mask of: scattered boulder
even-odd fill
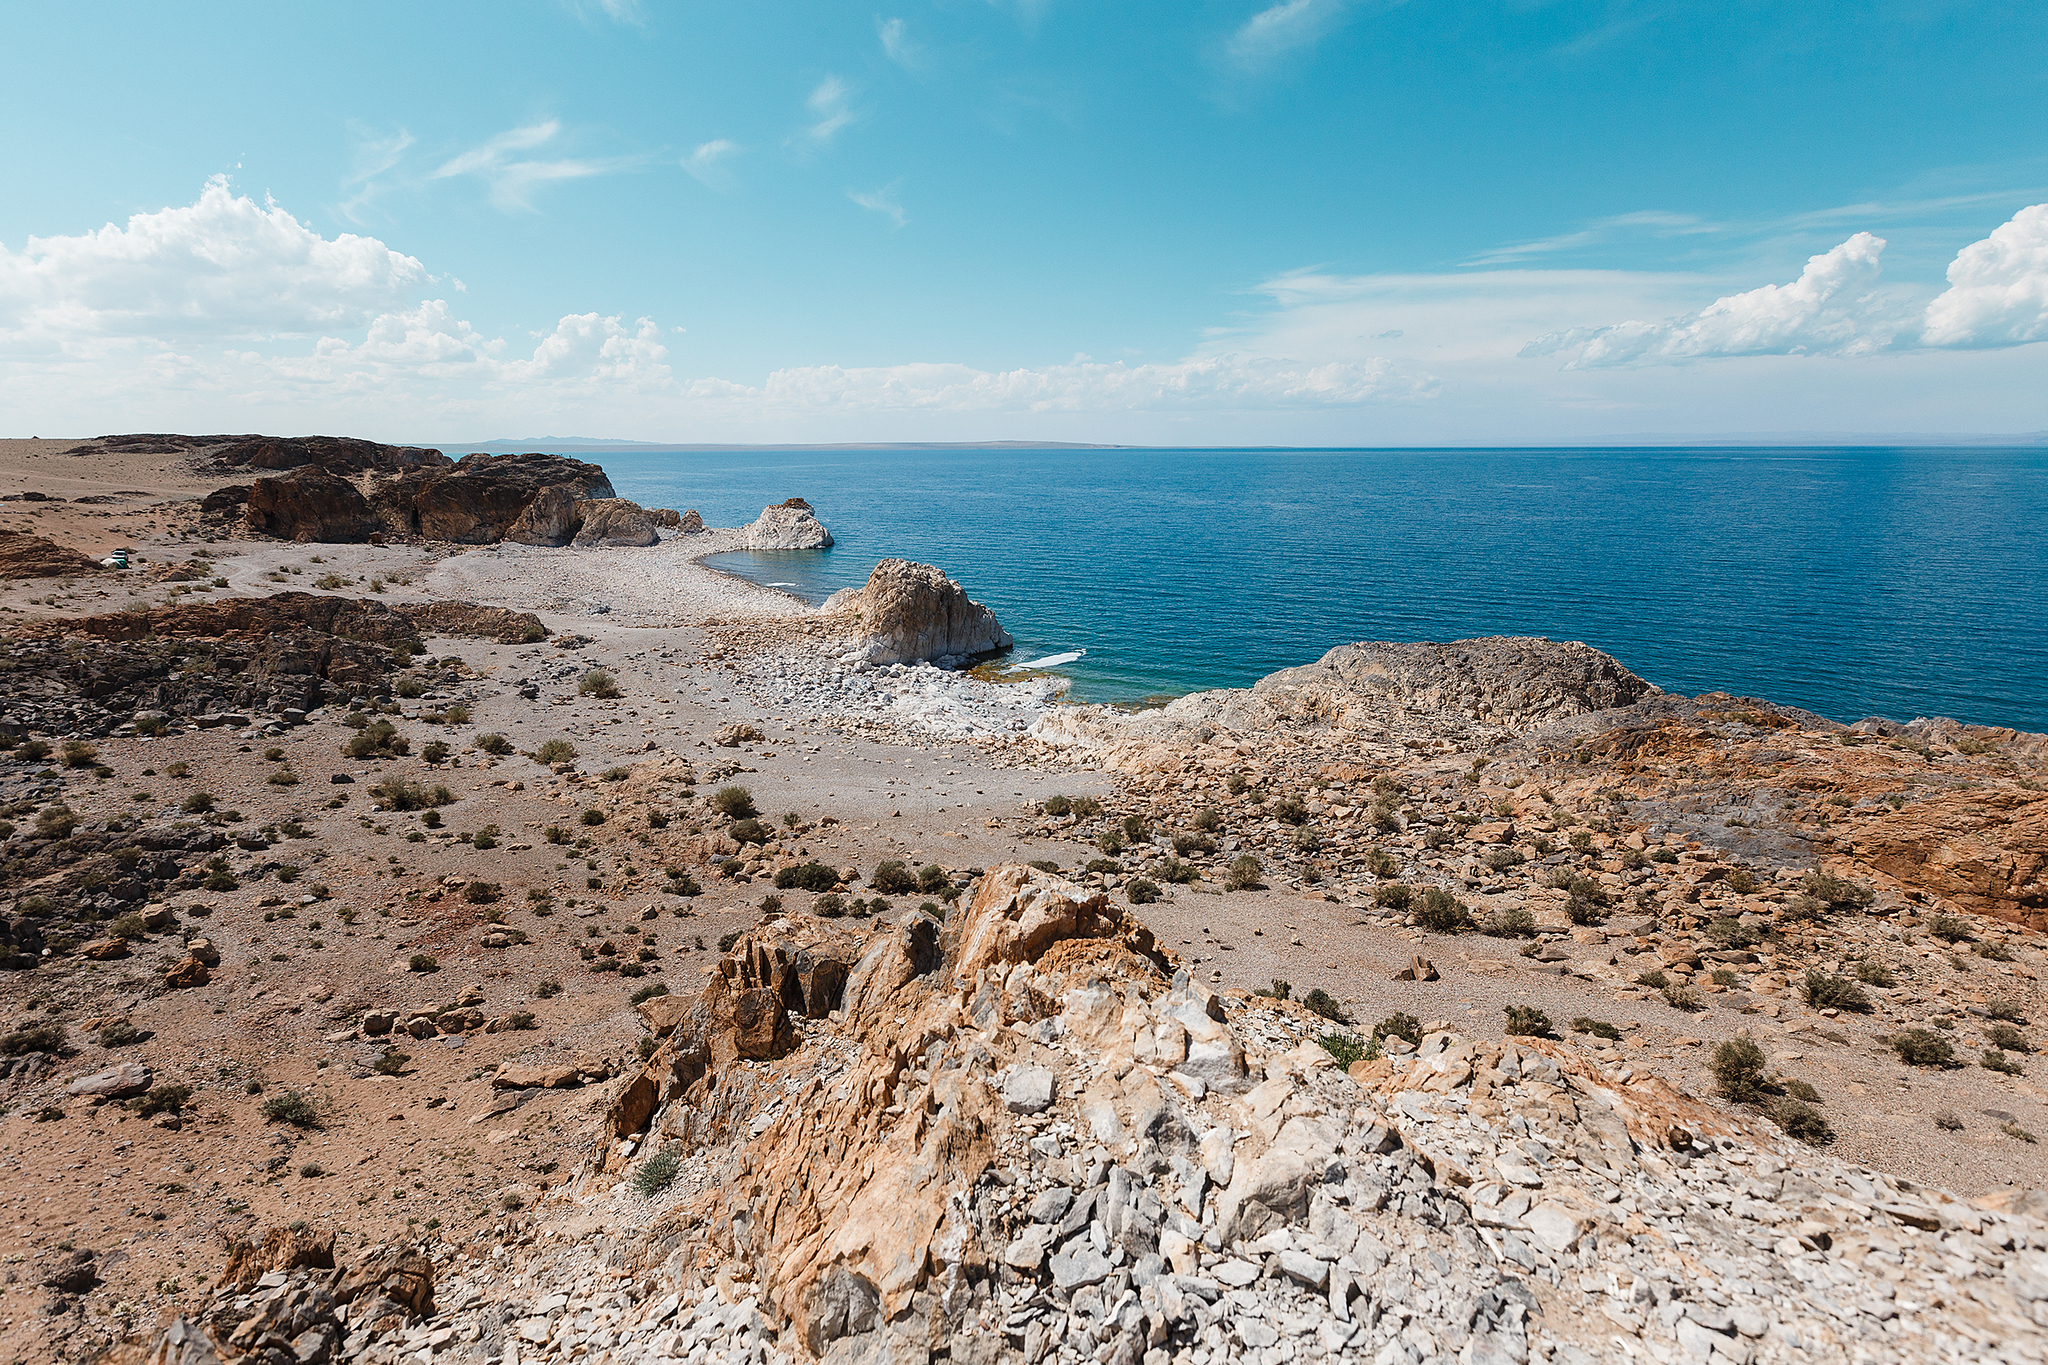
[[[196,955],[189,955],[166,970],[166,984],[175,988],[191,988],[206,985],[210,978],[208,965]]]
[[[230,1243],[222,1281],[243,1292],[253,1288],[263,1276],[302,1268],[333,1269],[335,1264],[333,1253],[333,1231],[315,1231],[302,1225],[296,1228],[274,1227],[267,1231],[260,1242],[237,1238]]]
[[[704,533],[706,529],[704,522],[696,509],[688,509],[681,517],[677,528],[681,534],[687,535]]]
[[[1010,647],[1012,640],[989,608],[968,598],[965,589],[933,566],[886,558],[875,567],[865,587],[834,593],[819,610],[854,635],[853,647],[842,656],[848,662],[862,661],[879,665],[933,661],[956,663],[979,654]]]
[[[649,508],[646,513],[657,527],[670,530],[679,530],[682,525],[682,516],[672,508]]]
[[[422,635],[490,639],[509,644],[538,642],[552,633],[536,614],[458,601],[437,601],[429,603],[404,605],[398,609]]]
[[[757,519],[743,530],[744,545],[750,549],[808,549],[829,547],[834,543],[831,534],[817,519],[811,506],[804,499],[793,497],[782,503],[765,508]]]
[[[138,1062],[125,1062],[116,1066],[76,1078],[66,1085],[66,1094],[77,1096],[96,1096],[104,1098],[118,1098],[141,1093],[149,1088],[154,1078],[150,1067]]]
[[[765,734],[752,724],[734,723],[721,728],[714,736],[713,743],[720,747],[737,747],[746,743],[760,742],[765,739]]]

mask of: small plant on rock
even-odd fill
[[[1156,903],[1161,897],[1160,888],[1153,882],[1143,878],[1135,878],[1126,885],[1127,897],[1131,904],[1140,905]]]
[[[1376,1024],[1371,1034],[1376,1045],[1388,1037],[1399,1037],[1414,1045],[1419,1045],[1422,1037],[1421,1022],[1413,1015],[1397,1011]]]
[[[1506,1022],[1504,1031],[1506,1035],[1545,1038],[1552,1036],[1553,1023],[1547,1013],[1533,1007],[1521,1006],[1509,1006],[1505,1008]]]
[[[1572,1027],[1575,1032],[1587,1033],[1609,1041],[1618,1040],[1621,1036],[1619,1029],[1610,1023],[1586,1016],[1577,1016],[1572,1021]]]
[[[1857,1012],[1868,1012],[1872,1008],[1868,996],[1855,982],[1843,977],[1831,976],[1815,970],[1809,970],[1804,977],[1803,994],[1807,1004],[1816,1009],[1832,1008]]]
[[[1377,1047],[1351,1034],[1331,1032],[1321,1035],[1316,1039],[1317,1043],[1326,1050],[1340,1067],[1347,1068],[1360,1060],[1370,1060],[1377,1056]]]
[[[579,756],[578,751],[574,745],[565,739],[556,738],[544,742],[532,752],[531,757],[542,765],[550,766],[573,761]]]
[[[1778,1099],[1769,1109],[1770,1116],[1788,1135],[1813,1146],[1824,1146],[1835,1142],[1836,1135],[1830,1124],[1818,1109],[1799,1099],[1786,1097]]]
[[[1321,987],[1311,989],[1301,1000],[1302,1005],[1312,1013],[1334,1022],[1343,1023],[1350,1022],[1337,1000]]]
[[[1263,869],[1259,859],[1250,854],[1241,854],[1232,860],[1226,872],[1224,886],[1227,891],[1241,891],[1257,889],[1261,884]]]
[[[1460,902],[1440,888],[1430,887],[1425,890],[1421,905],[1414,911],[1416,924],[1427,931],[1445,934],[1458,934],[1475,927],[1470,911]]]
[[[673,1148],[665,1148],[640,1164],[632,1178],[633,1189],[644,1198],[653,1198],[673,1182],[681,1167],[681,1154]]]

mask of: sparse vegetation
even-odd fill
[[[715,793],[711,800],[712,807],[718,814],[730,820],[753,818],[759,814],[749,789],[737,785],[724,787]]]
[[[375,759],[402,756],[410,752],[410,742],[406,736],[398,732],[389,720],[380,719],[371,722],[361,729],[342,746],[342,750],[348,757],[360,759]]]
[[[1483,932],[1490,936],[1504,938],[1534,938],[1538,932],[1535,918],[1532,912],[1522,906],[1511,906],[1499,909],[1490,914],[1483,927]]]
[[[1943,913],[1937,913],[1930,918],[1927,928],[1930,934],[1948,943],[1959,943],[1972,938],[1969,922],[1960,916]]]
[[[907,895],[918,891],[917,878],[902,861],[890,860],[878,864],[869,877],[869,885],[873,890],[886,895]]]
[[[1891,1045],[1899,1057],[1909,1065],[1947,1069],[1956,1066],[1952,1045],[1936,1031],[1920,1028],[1901,1030],[1891,1038]]]
[[[1446,934],[1462,933],[1475,927],[1472,916],[1465,905],[1440,888],[1430,887],[1425,890],[1421,904],[1414,910],[1414,918],[1419,927],[1431,932]]]
[[[1370,1060],[1378,1056],[1378,1047],[1352,1034],[1331,1032],[1321,1035],[1316,1039],[1317,1043],[1326,1050],[1341,1068],[1347,1068],[1360,1060]]]
[[[1770,1116],[1789,1136],[1814,1146],[1824,1146],[1835,1142],[1836,1135],[1830,1124],[1817,1108],[1797,1098],[1785,1097],[1778,1100],[1769,1107]]]
[[[575,746],[566,739],[556,738],[544,742],[533,751],[530,756],[535,761],[550,767],[560,764],[574,761],[579,755]]]
[[[1542,1010],[1526,1006],[1509,1006],[1505,1008],[1506,1022],[1504,1032],[1509,1036],[1523,1036],[1545,1038],[1552,1036],[1553,1024],[1549,1016]]]
[[[818,893],[829,892],[838,884],[840,874],[834,869],[814,860],[799,864],[791,864],[777,870],[773,885],[782,890],[800,890]]]
[[[1301,1004],[1312,1013],[1337,1023],[1346,1023],[1351,1022],[1338,1001],[1321,987],[1311,988],[1301,1000]]]
[[[1399,1036],[1411,1044],[1419,1045],[1422,1037],[1421,1023],[1415,1016],[1397,1011],[1384,1019],[1373,1028],[1372,1037],[1376,1046],[1388,1037]]]
[[[281,1123],[304,1129],[313,1129],[319,1126],[318,1112],[312,1100],[298,1091],[289,1090],[263,1101],[259,1111],[266,1123]]]
[[[1718,1043],[1711,1056],[1710,1069],[1715,1078],[1717,1091],[1728,1099],[1740,1103],[1756,1103],[1763,1095],[1766,1087],[1765,1056],[1760,1046],[1748,1037],[1738,1037]]]
[[[474,743],[479,750],[487,754],[498,756],[510,754],[514,747],[504,735],[494,732],[487,732],[475,736]]]
[[[374,808],[381,811],[407,811],[428,810],[453,803],[456,797],[444,784],[428,788],[416,782],[394,776],[386,776],[370,787],[369,792]]]
[[[1236,892],[1256,889],[1260,886],[1263,866],[1259,859],[1250,854],[1240,854],[1232,860],[1227,869],[1224,884],[1225,890]]]
[[[1161,890],[1155,883],[1143,878],[1134,878],[1125,886],[1127,897],[1131,904],[1142,905],[1156,903],[1161,897]]]
[[[1577,1016],[1570,1023],[1575,1032],[1587,1033],[1609,1041],[1617,1040],[1621,1037],[1620,1030],[1612,1024],[1586,1016]]]
[[[433,955],[422,953],[412,954],[408,962],[408,971],[416,973],[429,974],[439,971],[438,960]]]
[[[1828,975],[1816,970],[1810,970],[1805,974],[1802,991],[1806,1003],[1816,1009],[1832,1008],[1857,1012],[1868,1012],[1872,1008],[1868,996],[1855,982],[1843,977]]]
[[[2034,1053],[2034,1048],[2029,1039],[2020,1030],[2005,1022],[1995,1022],[1984,1030],[1987,1041],[1995,1048],[2024,1055]]]
[[[631,1179],[633,1187],[643,1198],[652,1198],[670,1185],[681,1168],[681,1154],[674,1148],[665,1148],[640,1164]]]

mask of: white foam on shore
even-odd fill
[[[1059,653],[1014,665],[1018,668],[1046,668],[1074,662],[1085,656],[1088,651],[1084,649],[1075,651]]]

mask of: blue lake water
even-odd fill
[[[2048,449],[1564,449],[1560,450],[886,450],[640,452],[598,455],[621,495],[648,505],[697,508],[709,525],[744,525],[767,503],[805,496],[838,540],[833,550],[719,556],[717,566],[815,600],[864,580],[877,559],[896,556],[937,564],[995,610],[1020,645],[1014,661],[1086,650],[1062,667],[1080,700],[1123,700],[1247,683],[1347,642],[1522,634],[1588,641],[1667,690],[1729,690],[1805,707],[1837,719],[1934,715],[2048,731]]]

